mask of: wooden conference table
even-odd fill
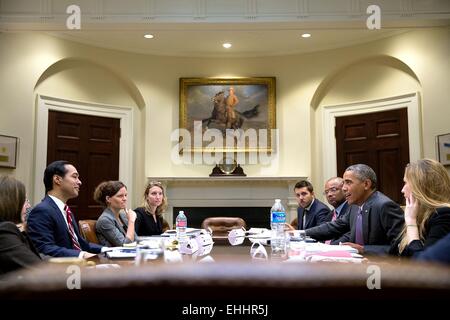
[[[348,263],[286,263],[270,260],[254,260],[249,257],[249,244],[233,247],[216,242],[211,253],[214,262],[200,263],[201,257],[195,259],[184,259],[182,263],[162,263],[161,259],[151,263],[135,266],[132,260],[120,260],[121,268],[98,268],[46,263],[33,270],[22,270],[4,277],[0,282],[0,300],[4,301],[20,299],[31,300],[37,299],[45,301],[75,299],[119,299],[123,298],[145,300],[185,299],[190,301],[227,299],[260,301],[295,300],[302,299],[320,301],[327,299],[391,299],[403,298],[448,299],[450,295],[450,268],[445,266],[425,264],[409,261],[399,263],[395,260],[388,259],[358,264]],[[69,290],[68,283],[75,283],[78,278],[81,290]],[[381,289],[368,288],[378,284],[372,280],[378,275]],[[101,256],[96,263],[115,263],[118,261],[107,261]]]

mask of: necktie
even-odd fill
[[[355,243],[360,245],[364,245],[363,233],[362,220],[362,207],[359,207],[359,209],[357,215],[355,219]]]
[[[308,212],[309,211],[305,209],[303,213],[302,224],[300,231],[301,230],[305,230],[306,220],[306,216]]]
[[[67,219],[68,227],[69,234],[71,238],[73,246],[73,248],[77,250],[81,250],[80,244],[75,236],[72,219],[72,214],[69,207],[66,205],[65,204],[64,210],[66,214]]]
[[[332,220],[330,221],[335,221],[337,217],[337,214],[335,208],[333,211]]]

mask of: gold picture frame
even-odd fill
[[[276,119],[276,81],[275,77],[252,77],[248,78],[180,78],[180,84],[179,127],[186,130],[183,132],[188,134],[191,140],[182,142],[186,137],[180,135],[180,143],[179,147],[180,155],[183,151],[196,152],[220,152],[224,153],[249,152],[264,152],[271,153],[273,148],[272,137],[272,131],[275,127]],[[221,132],[224,138],[222,148],[217,143],[212,146],[211,141],[205,141],[201,139],[201,146],[194,138],[195,134],[205,134],[208,129],[216,129],[215,133]],[[243,143],[235,142],[231,145],[226,139],[229,130],[236,135],[242,135]],[[256,132],[256,141],[254,141],[254,132]]]
[[[0,167],[11,168],[16,168],[17,156],[17,152],[18,138],[12,136],[0,135]]]

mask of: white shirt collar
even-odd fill
[[[62,213],[64,213],[64,209],[65,203],[64,205],[63,201],[56,197],[51,195],[48,195],[56,204]]]
[[[64,210],[65,204],[58,198],[54,196],[50,195],[48,195],[55,203],[58,207],[59,208],[64,220],[65,220],[66,224],[67,227],[68,225],[68,223],[66,214]]]
[[[309,211],[314,203],[315,199],[314,197],[313,199],[309,205],[309,206],[305,208],[305,211]]]

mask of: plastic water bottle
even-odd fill
[[[271,209],[271,228],[272,232],[271,239],[271,244],[272,252],[285,252],[285,238],[284,225],[286,221],[286,213],[280,199],[276,199],[274,204]]]
[[[181,243],[186,241],[187,239],[186,231],[187,225],[187,218],[184,213],[184,211],[179,211],[179,213],[177,217],[176,218],[176,230],[177,240]]]

